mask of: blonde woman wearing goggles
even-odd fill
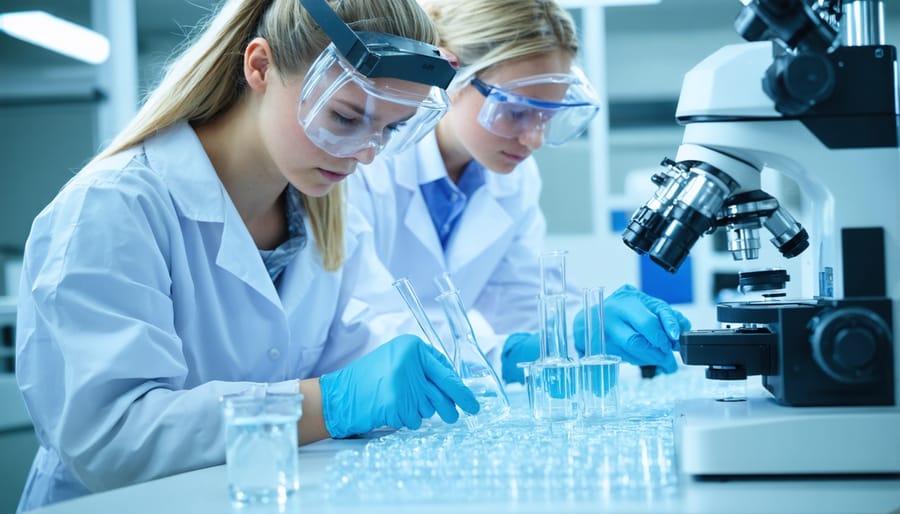
[[[552,0],[424,0],[420,1],[438,27],[441,48],[459,70],[449,89],[452,107],[433,132],[408,151],[366,166],[348,182],[350,199],[364,211],[375,232],[376,249],[392,274],[408,277],[423,299],[435,298],[437,289],[432,277],[449,271],[464,297],[476,334],[507,382],[522,382],[522,370],[515,365],[539,357],[536,296],[539,291],[539,258],[545,234],[545,221],[538,204],[541,182],[532,153],[543,145],[563,145],[583,132],[601,106],[590,84],[573,64],[579,48],[572,17]],[[642,293],[625,285],[606,300],[607,349],[638,365],[655,365],[670,373],[677,368],[673,353],[681,331],[689,328],[689,322],[665,303]],[[576,348],[583,352],[584,313],[579,313],[574,319]],[[579,293],[570,285],[574,304],[571,313],[577,312]]]
[[[225,462],[225,449],[219,397],[262,385],[271,391],[304,393],[299,442],[362,433],[383,425],[415,428],[437,412],[448,422],[457,420],[457,407],[476,413],[479,404],[441,355],[414,336],[370,331],[371,322],[387,327],[380,308],[396,299],[387,273],[374,254],[370,232],[352,207],[344,208],[338,184],[379,152],[400,149],[431,129],[446,109],[445,88],[454,71],[437,50],[435,28],[414,0],[231,0],[223,4],[196,39],[175,60],[134,119],[108,147],[71,180],[35,220],[26,246],[18,319],[17,378],[41,444],[18,510]]]

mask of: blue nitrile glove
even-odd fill
[[[673,309],[664,301],[641,292],[632,286],[626,285],[618,289],[604,301],[606,352],[621,356],[625,361],[638,365],[655,365],[665,372],[671,373],[677,370],[677,364],[672,352],[678,350],[681,332],[690,330],[691,324],[681,313]],[[584,335],[585,331],[584,312],[577,313],[573,326],[573,333],[576,348],[580,355],[584,353]],[[592,342],[592,353],[599,354],[599,340],[595,338]],[[595,309],[593,321],[599,325],[599,316]]]
[[[403,335],[395,338],[341,369],[321,376],[319,381],[322,397],[322,407],[326,428],[332,437],[341,438],[368,432],[381,426],[419,428],[423,419],[431,418],[436,411],[445,422],[452,423],[458,419],[457,404],[468,413],[477,413],[480,407],[472,391],[466,387],[442,354],[414,335]]]
[[[503,380],[507,383],[512,383],[516,382],[524,384],[524,370],[516,365],[519,363],[536,361],[540,356],[540,341],[539,334],[535,332],[533,333],[514,333],[508,336],[504,344],[501,356],[501,360],[502,368],[501,372]]]

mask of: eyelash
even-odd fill
[[[347,126],[351,126],[356,125],[359,118],[349,118],[343,115],[336,111],[332,111],[332,116],[336,122],[342,125]],[[392,133],[398,131],[408,123],[404,121],[399,123],[389,125],[385,127],[385,130]]]
[[[332,111],[332,115],[335,120],[340,124],[345,125],[352,125],[356,123],[357,118],[349,118],[342,115],[336,111]]]
[[[385,127],[386,129],[387,130],[391,132],[395,132],[399,130],[407,124],[406,122],[399,122],[401,123],[392,124]]]

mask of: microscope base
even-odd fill
[[[688,400],[679,404],[674,413],[676,454],[682,474],[700,477],[753,477],[775,475],[813,475],[900,474],[900,409],[894,407],[787,407],[779,405],[763,390],[755,395],[749,394],[745,402],[721,402],[711,399]]]

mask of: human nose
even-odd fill
[[[520,143],[532,150],[536,150],[543,145],[543,123],[539,122],[522,131],[519,135],[518,139]]]
[[[370,164],[374,159],[378,152],[378,148],[371,146],[367,146],[359,150],[352,154],[352,157],[362,164]]]

